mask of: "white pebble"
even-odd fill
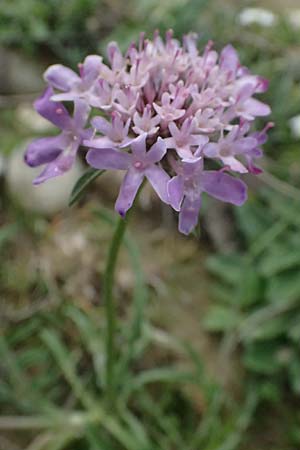
[[[46,215],[52,215],[67,208],[68,203],[71,192],[76,182],[83,172],[82,164],[77,160],[72,169],[64,175],[49,180],[42,184],[35,186],[31,183],[38,176],[44,167],[31,168],[26,165],[23,160],[26,143],[23,148],[18,148],[13,152],[8,160],[6,174],[6,182],[10,193],[18,202],[21,206],[28,210],[34,211]]]
[[[254,24],[260,25],[264,27],[271,27],[277,22],[278,18],[272,11],[262,8],[245,8],[239,13],[238,17],[238,21],[241,25],[246,26]]]
[[[287,18],[292,27],[293,27],[296,29],[300,29],[300,7],[299,9],[289,10],[287,13]]]
[[[289,125],[291,130],[292,136],[295,138],[300,138],[300,115],[299,115],[292,117],[289,121]]]
[[[50,130],[54,128],[53,124],[38,114],[30,103],[20,103],[16,109],[16,118],[18,122],[25,128],[37,133],[42,133]]]

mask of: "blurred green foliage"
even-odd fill
[[[80,52],[91,50],[90,40],[93,38],[85,25],[85,22],[95,9],[98,2],[97,0],[71,0],[66,2],[62,2],[58,0],[28,0],[24,1],[20,0],[2,0],[0,8],[0,43],[4,46],[8,46],[22,49],[33,54],[41,51],[44,46],[57,55],[68,60],[80,57]],[[76,42],[75,46],[72,44]]]
[[[208,0],[174,1],[167,0],[162,3],[155,0],[129,0],[125,2],[121,0],[69,0],[65,2],[58,0],[2,0],[0,7],[0,45],[21,49],[35,56],[42,55],[46,49],[49,56],[58,58],[64,62],[75,65],[87,54],[99,51],[107,40],[115,38],[121,43],[122,49],[126,47],[131,40],[135,40],[139,33],[143,30],[151,33],[156,27],[164,31],[171,27],[180,35],[195,26],[195,11],[201,11],[204,6],[208,4]]]
[[[284,391],[284,386],[288,382],[295,395],[300,395],[300,326],[300,279],[299,275],[300,265],[300,200],[295,200],[273,191],[262,191],[258,201],[250,201],[243,207],[235,211],[239,229],[244,243],[244,251],[230,255],[214,255],[207,260],[207,268],[220,280],[214,287],[215,295],[220,302],[212,307],[205,320],[205,325],[210,331],[224,333],[234,341],[235,345],[242,345],[242,361],[248,371],[259,376],[261,381],[272,384],[279,394]]]
[[[103,321],[102,306],[85,308],[73,301],[61,298],[54,285],[40,273],[32,282],[32,304],[27,306],[27,314],[10,314],[11,323],[4,321],[3,333],[0,339],[1,373],[0,396],[1,410],[7,414],[0,416],[0,434],[12,428],[14,438],[22,436],[23,445],[42,441],[47,436],[42,448],[46,450],[72,449],[141,450],[197,449],[212,450],[222,449],[235,450],[243,442],[245,432],[250,424],[259,398],[253,389],[246,390],[240,403],[236,402],[219,387],[207,374],[200,357],[190,345],[154,326],[149,322],[146,304],[150,293],[145,284],[142,273],[139,251],[134,240],[127,235],[125,242],[130,265],[135,277],[133,295],[126,314],[120,323],[117,372],[118,390],[116,410],[110,411],[105,404],[103,392],[105,388],[104,341],[105,325]],[[26,233],[29,239],[38,239],[38,234],[23,224],[16,231],[11,225],[4,228],[0,237],[3,252],[8,252],[12,246],[14,233]],[[114,222],[112,214],[98,207],[96,214],[101,223],[97,222],[98,231],[106,233]],[[39,298],[57,298],[57,303],[34,310]],[[5,285],[11,296],[14,285]],[[14,268],[14,280],[19,282],[19,275]],[[159,354],[159,361],[150,357],[151,354]],[[44,285],[44,293],[39,289]],[[1,286],[5,289],[2,279]]]

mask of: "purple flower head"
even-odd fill
[[[201,202],[201,193],[205,192],[220,200],[238,205],[244,203],[246,196],[246,186],[236,177],[248,172],[256,175],[261,171],[256,165],[256,159],[262,156],[262,146],[267,139],[269,124],[261,131],[255,131],[254,125],[257,117],[264,117],[270,114],[270,107],[255,97],[269,88],[267,80],[250,72],[247,68],[242,66],[236,50],[229,44],[218,54],[210,40],[202,52],[197,49],[197,36],[191,33],[183,38],[183,45],[173,37],[172,31],[168,31],[164,40],[156,31],[152,40],[146,39],[142,32],[137,43],[132,42],[124,55],[115,41],[107,46],[107,63],[101,56],[93,55],[86,57],[83,63],[79,65],[79,74],[62,65],[53,65],[45,72],[45,79],[50,86],[42,98],[36,102],[36,110],[60,129],[60,135],[36,140],[27,149],[25,160],[30,165],[48,164],[35,183],[39,183],[53,176],[60,175],[71,167],[78,149],[81,144],[88,148],[87,163],[98,169],[126,171],[116,203],[116,209],[123,217],[130,207],[143,180],[147,179],[163,202],[169,204],[179,212],[179,230],[188,234],[197,223]],[[60,101],[74,102],[74,113],[72,118]],[[209,159],[220,165],[220,170],[209,170]],[[88,119],[90,108],[94,108],[92,118]]]
[[[71,117],[63,104],[49,100],[53,93],[52,88],[47,88],[43,95],[35,102],[35,108],[40,115],[47,119],[59,128],[62,132],[57,136],[37,139],[31,142],[28,147],[25,154],[25,161],[29,166],[34,167],[46,164],[46,166],[40,175],[34,180],[34,184],[39,184],[50,178],[61,175],[71,168],[75,159],[77,151],[83,140],[91,134],[91,130],[84,129],[88,116],[90,107],[80,100],[76,100],[74,107],[74,118]]]

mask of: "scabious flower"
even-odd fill
[[[71,167],[78,149],[86,147],[88,164],[97,169],[126,171],[115,206],[120,215],[124,216],[131,206],[143,180],[147,179],[161,200],[179,212],[179,231],[188,235],[198,223],[202,192],[225,202],[240,205],[246,201],[247,191],[246,184],[237,177],[248,172],[256,174],[262,171],[256,165],[256,159],[262,156],[261,146],[265,143],[270,123],[261,131],[254,130],[253,125],[257,117],[270,115],[270,107],[253,96],[267,90],[269,82],[261,77],[251,74],[249,70],[241,65],[236,50],[229,44],[219,54],[213,49],[213,43],[209,42],[201,54],[197,48],[197,37],[194,33],[184,36],[182,46],[168,30],[164,41],[156,31],[152,41],[141,34],[138,44],[132,43],[124,55],[115,42],[108,44],[106,64],[101,56],[89,55],[79,67],[79,74],[68,68],[60,65],[51,66],[45,73],[45,79],[49,86],[45,93],[35,104],[37,111],[61,129],[61,133],[57,136],[35,140],[27,149],[25,160],[31,166],[47,164],[42,173],[35,182],[40,183],[53,176],[61,175]],[[59,102],[69,102],[68,110]],[[89,113],[93,108],[93,115],[89,119]]]

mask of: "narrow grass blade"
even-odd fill
[[[76,183],[71,193],[71,195],[69,201],[69,206],[73,206],[83,194],[88,185],[97,178],[102,175],[105,171],[106,170],[99,170],[91,168],[89,168],[79,179]]]
[[[70,386],[71,386],[72,390],[78,399],[87,410],[93,410],[96,406],[95,401],[91,395],[86,389],[84,384],[78,376],[76,372],[76,364],[72,356],[56,333],[53,330],[47,329],[41,333],[41,337],[43,341],[47,346],[51,352]]]
[[[66,307],[66,316],[70,318],[75,324],[82,339],[83,343],[92,357],[94,370],[95,371],[97,384],[99,388],[104,388],[104,348],[102,334],[99,325],[97,325],[95,320],[71,304]]]

